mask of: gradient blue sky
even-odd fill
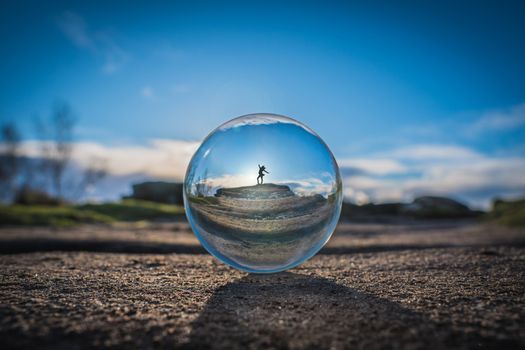
[[[198,183],[206,185],[211,192],[204,195],[214,195],[216,188],[248,186],[258,183],[259,165],[265,165],[267,173],[263,180],[267,183],[285,184],[291,186],[293,191],[300,195],[310,195],[317,194],[327,196],[336,192],[340,181],[337,172],[337,167],[330,152],[318,137],[302,126],[290,120],[278,118],[268,115],[252,115],[247,118],[238,119],[223,126],[204,141],[192,160],[192,168],[188,170],[188,176],[185,180],[192,192]]]
[[[343,169],[346,196],[355,201],[408,199],[423,193],[448,194],[476,205],[486,205],[491,197],[525,195],[525,183],[516,176],[509,180],[509,175],[525,169],[525,1],[445,1],[424,3],[420,1],[324,2],[245,1],[241,2],[67,1],[13,1],[0,4],[1,62],[0,119],[16,121],[29,140],[33,115],[46,116],[57,99],[68,101],[78,116],[77,140],[97,147],[111,159],[113,152],[143,148],[154,153],[157,140],[175,140],[192,145],[221,123],[236,116],[259,112],[270,112],[294,117],[314,129],[328,143]],[[169,178],[169,173],[148,173],[148,167],[129,169],[130,173]],[[476,178],[462,191],[462,184],[472,177]]]

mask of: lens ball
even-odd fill
[[[317,253],[329,239],[335,228],[340,214],[342,201],[342,185],[338,166],[329,148],[317,134],[305,125],[291,118],[272,114],[251,114],[228,121],[210,133],[202,143],[191,160],[186,173],[184,184],[184,199],[186,214],[195,234],[205,249],[218,259],[235,268],[253,273],[271,273],[286,270],[302,263]]]

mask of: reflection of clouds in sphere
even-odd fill
[[[288,269],[301,263],[312,256],[327,242],[336,226],[342,203],[341,181],[338,167],[331,152],[321,139],[308,127],[290,118],[269,114],[254,114],[234,119],[220,126],[205,139],[191,160],[185,177],[184,190],[186,214],[195,233],[205,248],[213,255],[231,266],[251,272],[275,272]]]

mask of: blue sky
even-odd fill
[[[258,114],[236,119],[221,126],[204,141],[192,159],[185,182],[192,193],[196,192],[199,185],[204,185],[207,190],[201,189],[200,194],[213,195],[218,188],[248,186],[258,183],[259,166],[264,166],[266,170],[263,180],[267,183],[286,184],[298,195],[322,195],[326,197],[337,192],[340,182],[333,156],[319,137],[303,126],[295,121],[268,114]]]
[[[31,122],[34,115],[48,115],[55,100],[65,100],[74,108],[79,120],[76,134],[79,164],[97,152],[115,164],[110,170],[115,175],[180,179],[190,154],[207,133],[228,119],[249,113],[268,112],[294,117],[314,129],[330,147],[343,171],[346,198],[357,201],[407,200],[425,193],[451,195],[474,205],[485,206],[493,196],[524,196],[525,184],[515,172],[525,171],[525,44],[525,3],[518,1],[443,1],[435,4],[416,1],[323,2],[199,2],[101,2],[19,1],[0,4],[1,61],[0,120],[17,122],[28,140],[33,139]],[[125,154],[134,154],[135,166],[127,166]],[[151,163],[156,156],[167,168]]]

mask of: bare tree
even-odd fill
[[[36,113],[33,117],[33,123],[36,139],[41,140],[38,144],[39,151],[38,156],[27,163],[26,169],[21,187],[23,189],[34,189],[39,188],[45,192],[49,192],[49,163],[48,159],[50,156],[50,143],[43,141],[49,138],[48,134],[49,134],[47,125]]]
[[[104,158],[94,158],[90,160],[88,166],[81,169],[70,166],[74,148],[73,132],[77,120],[70,106],[64,102],[56,102],[49,118],[42,119],[37,116],[34,117],[34,124],[37,138],[40,139],[38,157],[27,162],[20,188],[21,198],[23,193],[39,192],[53,196],[57,203],[65,199],[78,200],[108,173],[106,171],[107,165]]]
[[[66,103],[56,104],[52,118],[53,148],[53,152],[51,160],[51,177],[55,192],[58,197],[62,197],[62,181],[64,172],[70,160],[73,147],[73,129],[76,121],[71,109]]]
[[[50,120],[48,124],[42,122],[37,118],[35,122],[37,133],[41,140],[40,145],[41,160],[40,169],[41,173],[48,175],[53,194],[57,197],[63,197],[63,179],[67,166],[70,161],[73,149],[73,132],[76,120],[72,110],[68,104],[64,102],[59,102],[55,104]]]
[[[13,123],[6,123],[1,127],[0,134],[1,139],[0,158],[0,188],[2,189],[1,198],[5,199],[10,197],[13,195],[16,179],[19,172],[19,158],[20,134],[15,124]]]
[[[107,175],[107,163],[106,159],[100,158],[92,158],[89,163],[90,163],[84,171],[81,179],[77,186],[76,191],[74,195],[74,199],[77,200],[83,195],[88,192],[100,181]]]

